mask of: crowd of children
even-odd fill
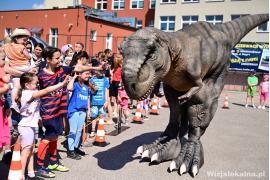
[[[54,170],[64,172],[69,171],[69,169],[61,163],[57,157],[58,138],[64,131],[67,139],[64,145],[67,149],[67,157],[72,159],[79,160],[86,154],[80,147],[91,145],[87,140],[88,132],[90,138],[95,136],[97,119],[102,114],[106,118],[106,123],[116,123],[111,121],[118,116],[123,116],[122,120],[124,124],[128,124],[130,115],[130,102],[132,102],[125,91],[121,76],[123,59],[122,54],[113,54],[111,50],[107,49],[103,52],[99,52],[95,57],[90,58],[84,49],[84,45],[78,41],[74,46],[74,50],[71,44],[64,45],[61,49],[50,47],[45,47],[37,42],[32,49],[32,45],[28,40],[30,34],[26,29],[18,28],[13,33],[9,39],[7,38],[4,45],[0,50],[0,153],[4,148],[4,154],[10,153],[11,135],[18,133],[21,146],[21,159],[23,175],[27,172],[26,176],[29,179],[38,176],[49,178],[55,177]],[[265,103],[268,97],[266,91],[268,84],[268,78],[264,77],[260,86],[261,92],[261,108],[265,108]],[[144,120],[149,119],[147,118],[150,100],[149,98],[141,102]],[[34,148],[39,138],[36,163],[33,157],[34,152]],[[164,95],[159,84],[156,89],[159,97]],[[49,164],[45,163],[46,154],[49,154]],[[34,162],[38,166],[34,170]],[[91,124],[89,128],[86,124]]]
[[[50,47],[44,48],[43,44],[36,43],[33,48],[29,40],[30,34],[27,29],[17,28],[0,49],[0,106],[0,152],[4,149],[4,154],[10,153],[11,136],[17,132],[19,141],[21,146],[21,161],[23,174],[29,179],[38,176],[48,178],[55,177],[54,170],[65,172],[70,170],[60,162],[57,157],[57,151],[58,139],[64,130],[67,138],[65,145],[67,149],[67,157],[78,160],[86,153],[80,149],[81,146],[89,144],[83,137],[89,132],[89,138],[94,137],[96,132],[96,119],[102,114],[106,117],[107,123],[113,123],[112,118],[119,116],[118,112],[119,108],[123,108],[123,116],[126,124],[129,118],[128,97],[121,82],[121,74],[123,57],[119,54],[113,54],[111,50],[107,49],[103,52],[99,52],[96,57],[90,59],[86,51],[83,51],[84,46],[81,42],[76,43],[74,47],[70,44],[65,45],[61,49]],[[37,159],[34,163],[34,149],[38,139]],[[49,164],[45,163],[46,154],[49,154]],[[90,122],[91,127],[85,128],[86,122]],[[36,163],[36,169],[33,168]]]

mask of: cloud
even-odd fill
[[[44,9],[45,7],[44,1],[43,3],[37,4],[39,3],[35,3],[32,5],[32,9]]]

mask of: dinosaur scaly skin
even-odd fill
[[[170,107],[170,116],[169,123],[164,132],[153,144],[139,146],[137,153],[142,153],[142,158],[150,158],[152,162],[160,162],[172,159],[169,170],[180,170],[180,175],[186,172],[191,172],[193,176],[197,175],[200,167],[204,164],[203,149],[200,139],[209,125],[217,109],[218,99],[224,86],[224,81],[227,75],[230,60],[231,50],[247,33],[257,26],[268,21],[268,14],[263,14],[259,15],[249,15],[226,23],[215,25],[205,22],[199,22],[173,33],[166,33],[154,28],[145,28],[137,31],[121,44],[120,50],[124,58],[122,76],[125,88],[129,96],[134,99],[142,100],[148,96],[156,83],[161,80],[164,81],[164,91]],[[187,141],[183,136],[188,133]]]

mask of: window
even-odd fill
[[[142,20],[137,20],[136,28],[140,29],[141,27],[142,29]]]
[[[95,7],[98,9],[102,10],[106,10],[107,8],[107,0],[96,0]]]
[[[112,34],[111,33],[107,33],[106,40],[106,49],[111,49],[112,51]]]
[[[223,21],[223,16],[221,15],[210,15],[206,16],[206,21],[213,24],[221,24]]]
[[[148,24],[148,27],[154,27],[154,20],[150,20]]]
[[[190,3],[199,2],[199,0],[182,0],[182,2],[186,3]]]
[[[176,3],[176,0],[161,0],[161,3],[165,3],[163,4],[168,3]]]
[[[142,9],[144,6],[144,0],[131,0],[131,9]]]
[[[50,29],[49,40],[49,45],[55,47],[59,46],[58,45],[58,29],[56,28],[52,28]]]
[[[223,1],[225,0],[206,0],[206,2],[218,2]]]
[[[150,7],[148,8],[152,9],[155,9],[156,0],[150,0]]]
[[[242,17],[247,15],[249,14],[238,14],[234,15],[231,15],[231,20],[238,19],[236,18]]]
[[[96,30],[91,30],[90,33],[90,40],[95,41],[97,40],[97,34]]]
[[[125,7],[125,0],[114,0],[113,3],[113,8],[111,9],[117,10],[126,8]]]
[[[12,34],[12,29],[10,28],[5,28],[4,35],[4,37],[9,36]]]
[[[175,16],[161,16],[160,28],[162,31],[173,32],[175,29]]]
[[[269,32],[269,23],[267,22],[257,27],[257,32]]]
[[[194,15],[195,16],[182,16],[182,28],[183,28],[191,24],[198,22],[198,16]]]

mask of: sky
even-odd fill
[[[17,10],[34,9],[39,9],[44,7],[44,0],[0,0],[0,11],[7,10]]]

